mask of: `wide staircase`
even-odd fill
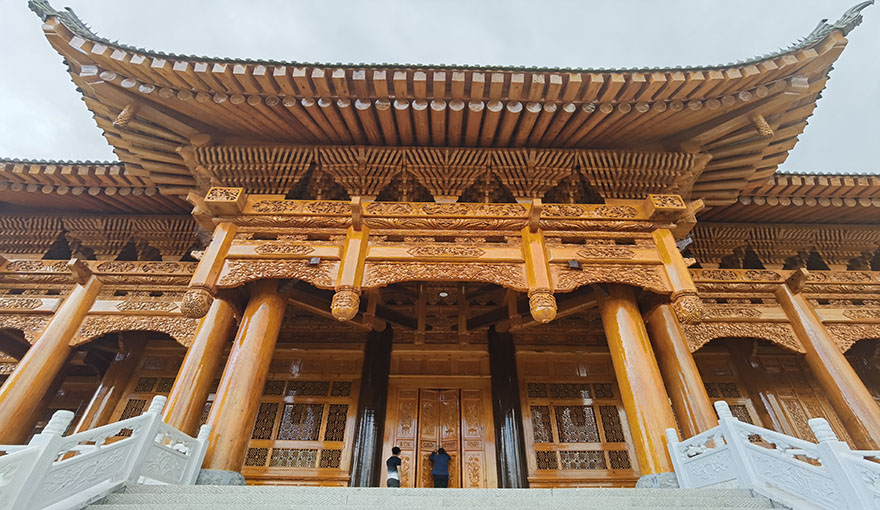
[[[87,507],[91,510],[156,510],[259,509],[263,510],[336,509],[352,510],[419,509],[458,509],[507,510],[512,508],[547,509],[558,510],[652,508],[674,509],[697,508],[774,508],[770,500],[743,489],[623,489],[611,488],[577,489],[418,489],[293,487],[285,486],[184,486],[130,485]]]

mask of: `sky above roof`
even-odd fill
[[[806,36],[823,17],[835,20],[857,0],[669,0],[662,2],[643,0],[542,1],[484,0],[405,1],[303,0],[296,1],[158,0],[138,4],[116,0],[53,0],[53,8],[68,6],[101,37],[157,51],[224,57],[326,62],[465,64],[588,68],[657,67],[724,64],[774,51]],[[0,0],[0,158],[116,160],[76,91],[59,56],[45,39],[38,18],[28,10],[26,0]],[[836,63],[829,82],[803,136],[779,171],[791,172],[880,173],[880,7],[872,6],[863,11],[865,21],[848,36],[850,43]]]

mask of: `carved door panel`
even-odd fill
[[[492,422],[487,419],[487,410],[483,408],[482,390],[477,389],[461,389],[461,396],[461,482],[460,486],[466,488],[489,488],[487,474],[491,471],[489,463],[495,464],[495,458],[487,458],[485,446],[489,440],[485,425]]]
[[[459,432],[460,420],[459,390],[446,390],[420,389],[419,394],[419,424],[418,487],[433,487],[433,479],[431,473],[433,465],[429,458],[432,452],[441,446],[447,451],[451,458],[449,468],[449,487],[459,487],[460,477],[460,436]]]
[[[389,417],[393,427],[391,436],[393,445],[401,448],[401,464],[399,468],[401,480],[401,487],[413,487],[413,481],[416,480],[415,473],[418,429],[419,389],[399,389],[397,393],[396,402],[392,401],[394,407]]]

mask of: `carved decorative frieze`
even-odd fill
[[[704,306],[703,315],[703,319],[732,318],[758,318],[763,314],[759,308],[750,306],[722,305],[711,305]]]
[[[212,187],[204,199],[211,201],[226,201],[233,202],[237,201],[243,190],[241,188],[227,187]]]
[[[485,251],[479,248],[456,245],[445,246],[441,245],[431,245],[429,246],[417,246],[410,249],[406,252],[415,257],[464,257],[477,258],[483,255]]]
[[[291,216],[277,215],[269,216],[251,215],[249,216],[219,216],[217,219],[222,222],[230,222],[242,227],[267,228],[346,228],[351,225],[351,216]]]
[[[859,323],[855,324],[836,323],[832,324],[825,324],[825,326],[834,340],[841,352],[846,352],[858,341],[866,339],[873,339],[880,340],[880,324],[876,323]]]
[[[179,308],[176,303],[169,301],[158,301],[154,300],[150,301],[138,300],[127,300],[118,302],[115,306],[116,309],[120,311],[156,311],[169,312]]]
[[[719,338],[743,338],[762,339],[799,353],[805,352],[789,324],[783,323],[753,322],[704,322],[697,324],[682,324],[690,349],[692,353],[710,341]]]
[[[484,264],[472,264],[439,262],[435,263],[425,262],[392,262],[372,263],[368,262],[365,267],[362,288],[376,288],[399,282],[424,280],[429,281],[479,281],[493,283],[508,288],[521,291],[527,290],[524,266],[520,264],[490,263]]]
[[[851,319],[880,319],[880,308],[852,308],[850,309],[846,309],[843,313],[844,316]]]
[[[11,375],[14,371],[18,363],[8,362],[0,363],[0,375]]]
[[[71,342],[71,346],[81,345],[109,333],[124,331],[153,331],[167,334],[184,346],[188,348],[199,324],[199,319],[176,316],[122,315],[88,315],[79,330]]]
[[[366,211],[368,214],[379,215],[410,215],[415,213],[416,211],[414,204],[402,202],[372,202],[366,207]]]
[[[23,309],[27,309],[31,310],[40,307],[42,303],[42,299],[30,298],[0,298],[0,308]]]
[[[51,319],[50,315],[24,314],[0,314],[0,329],[12,329],[22,331],[26,340],[32,344],[36,341],[39,335],[45,328]]]
[[[8,263],[4,269],[9,272],[35,272],[37,271],[52,270],[41,261],[23,260],[16,260]]]
[[[314,247],[304,244],[278,242],[265,242],[257,245],[254,251],[259,254],[275,254],[298,255],[304,255],[314,251]]]
[[[262,213],[292,213],[301,212],[301,202],[295,201],[273,200],[260,200],[252,204],[252,207],[255,212]]]
[[[236,287],[249,282],[264,279],[296,279],[305,281],[321,288],[332,288],[334,284],[333,273],[330,268],[331,263],[323,262],[319,265],[309,265],[307,260],[234,260],[227,261],[217,285],[224,288]]]
[[[588,246],[577,251],[577,256],[584,258],[618,259],[630,259],[635,257],[635,252],[629,248],[618,246]]]
[[[677,195],[659,195],[655,194],[650,196],[651,202],[656,208],[673,208],[678,209],[686,206],[682,198]]]
[[[579,271],[556,265],[551,266],[551,271],[554,277],[556,292],[566,292],[593,283],[620,283],[643,288],[658,293],[668,293],[673,291],[667,282],[660,266],[611,264],[597,264],[593,265],[583,265]]]
[[[554,217],[579,217],[584,215],[584,208],[578,205],[560,204],[543,204],[541,212],[543,216]]]

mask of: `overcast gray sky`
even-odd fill
[[[317,62],[440,63],[601,68],[722,64],[770,52],[806,36],[823,17],[835,20],[857,0],[683,0],[505,1],[447,0],[443,1],[263,0],[146,0],[51,0],[55,8],[70,6],[97,33],[112,40],[159,51],[213,56]],[[27,9],[27,0],[0,0],[0,158],[116,160],[74,88],[58,55],[43,36],[38,18]],[[880,173],[880,5],[863,10],[864,23],[849,35],[850,43],[837,63],[815,113],[782,170]]]

